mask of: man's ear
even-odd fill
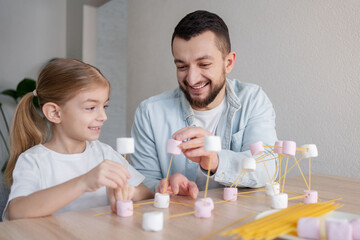
[[[234,52],[230,52],[225,58],[225,73],[227,74],[231,72],[234,66],[235,61],[236,57],[236,53]]]
[[[57,104],[50,102],[48,102],[44,104],[42,108],[42,111],[44,115],[48,120],[49,122],[54,123],[61,123],[61,109]]]

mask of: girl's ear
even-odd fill
[[[44,115],[47,119],[49,122],[54,123],[61,123],[60,111],[61,109],[57,104],[50,102],[48,102],[43,105],[42,110]]]

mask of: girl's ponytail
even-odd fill
[[[16,164],[16,162],[20,154],[35,145],[42,143],[47,140],[49,134],[49,130],[45,121],[40,115],[36,109],[33,103],[34,96],[32,92],[27,94],[22,98],[17,107],[14,114],[10,135],[10,144],[11,148],[9,160],[4,174],[4,178],[6,183],[9,187],[12,185],[13,179],[12,174]]]

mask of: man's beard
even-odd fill
[[[198,108],[202,108],[206,107],[215,100],[215,99],[224,86],[226,81],[225,80],[225,75],[223,75],[223,80],[219,85],[215,85],[214,87],[209,94],[205,99],[193,99],[188,91],[180,84],[179,85],[180,89],[182,90],[185,95],[186,98],[192,107]],[[187,83],[184,84],[187,85]]]

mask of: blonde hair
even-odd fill
[[[90,65],[74,59],[69,59],[59,58],[48,63],[43,69],[39,75],[36,86],[36,92],[41,110],[45,103],[52,102],[60,106],[64,104],[78,93],[82,89],[87,88],[94,84],[106,86],[110,88],[110,84],[98,69]],[[9,160],[4,174],[4,178],[7,185],[11,186],[13,182],[13,178],[12,174],[18,158],[21,153],[34,146],[45,142],[49,140],[50,130],[46,121],[36,109],[33,103],[34,93],[28,93],[22,98],[17,107],[14,114],[10,135],[10,144],[11,148]]]

